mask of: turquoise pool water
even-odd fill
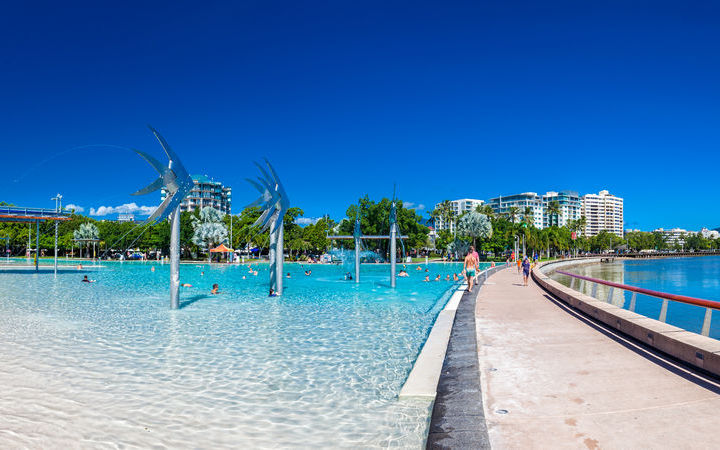
[[[0,269],[0,387],[0,444],[5,447],[216,447],[420,447],[425,439],[430,403],[421,401],[400,401],[396,398],[437,315],[449,297],[452,282],[420,282],[426,273],[408,264],[410,278],[399,278],[396,290],[389,288],[388,265],[363,265],[360,285],[342,280],[344,267],[312,265],[312,276],[304,277],[301,265],[286,264],[285,296],[267,298],[267,265],[259,265],[259,276],[250,275],[246,266],[222,265],[181,265],[181,282],[194,285],[181,291],[181,310],[169,310],[167,264],[102,262],[102,268],[85,263],[83,272],[64,266],[56,278],[50,273]],[[459,264],[430,264],[430,275],[459,272]],[[213,282],[220,284],[221,295],[208,295]],[[98,282],[88,284],[79,282],[84,274]]]
[[[592,277],[673,294],[685,295],[709,300],[720,301],[720,256],[703,256],[701,257],[667,258],[644,260],[620,260],[613,263],[574,267],[566,271]],[[670,301],[668,305],[667,318],[668,323],[696,333],[700,333],[706,308]],[[635,312],[658,320],[662,303],[661,299],[638,294]],[[613,293],[612,303],[627,309],[630,304],[631,293],[621,291],[616,289]],[[720,339],[720,313],[715,311],[711,322],[710,337]],[[575,287],[589,295],[591,294],[591,283],[581,283]],[[606,300],[608,288],[599,285],[597,298]],[[568,276],[553,274],[553,278],[568,286],[570,281]]]

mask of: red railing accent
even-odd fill
[[[720,302],[716,301],[702,299],[681,295],[671,294],[622,284],[571,273],[562,271],[555,271],[557,273],[576,278],[634,292],[660,298],[698,306],[720,310]]]

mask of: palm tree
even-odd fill
[[[508,218],[508,219],[511,223],[515,223],[515,221],[519,214],[519,208],[515,206],[510,206],[512,207],[509,207],[507,212],[506,214]]]
[[[456,214],[451,201],[447,200],[443,200],[438,206],[439,211],[438,215],[445,227],[454,231],[454,227],[456,216]]]
[[[98,240],[99,231],[96,225],[92,223],[84,223],[80,225],[78,229],[73,231],[73,235],[74,239],[80,242],[85,242],[88,253],[89,249],[90,242],[94,240]]]
[[[558,226],[560,211],[560,206],[558,201],[551,201],[547,207],[547,213],[550,219],[549,222],[549,226],[553,226],[553,216],[555,220],[554,226]]]
[[[532,207],[528,206],[527,205],[524,209],[523,214],[523,222],[529,226],[534,224],[534,213]]]
[[[487,216],[489,219],[493,219],[495,217],[495,213],[491,206],[486,204],[484,205],[479,205],[476,207],[476,211]]]

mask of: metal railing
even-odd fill
[[[663,300],[660,313],[658,320],[666,323],[669,300],[677,302],[706,308],[701,334],[704,336],[709,336],[713,310],[720,310],[720,302],[681,295],[667,293],[608,281],[558,270],[556,273],[571,277],[570,288],[575,290],[575,281],[580,280],[593,283],[591,290],[591,296],[597,299],[597,288],[599,284],[604,285],[609,287],[606,301],[610,303],[614,293],[614,289],[618,289],[633,292],[628,310],[635,312],[637,294],[641,294],[662,299]]]
[[[38,208],[27,208],[11,206],[0,206],[0,215],[26,216],[37,217],[63,217],[71,215],[69,210],[57,211],[56,209]]]

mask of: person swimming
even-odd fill
[[[214,283],[211,292],[211,294],[218,294],[222,292],[220,291],[219,290],[219,285],[216,283]]]
[[[269,297],[277,297],[278,295],[271,287],[269,290]]]
[[[308,276],[310,276],[312,274],[312,270],[309,269],[305,271],[305,275]]]
[[[82,280],[81,280],[82,282],[91,283],[95,282],[95,280],[90,280],[86,274]]]
[[[416,271],[422,271],[422,267],[421,266],[417,266],[416,269]]]
[[[457,273],[453,273],[453,281],[459,281],[459,278]]]
[[[151,272],[155,272],[155,268],[153,265],[151,268]]]
[[[291,274],[289,272],[286,274],[286,278],[291,278]]]
[[[426,275],[424,279],[423,278],[423,282],[428,282],[430,281],[429,276],[430,275]]]
[[[409,274],[404,270],[400,270],[397,276],[400,277],[409,277]]]
[[[353,278],[350,272],[347,272],[345,275],[344,279],[347,280],[352,280]]]
[[[441,275],[439,274],[437,274],[436,279],[435,277],[434,281],[440,281],[441,279]]]

